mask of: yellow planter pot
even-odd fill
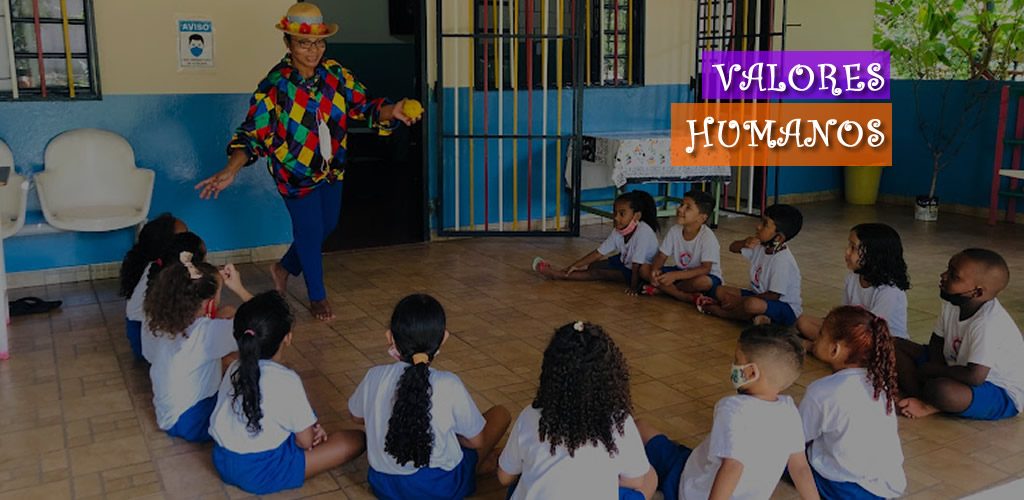
[[[844,169],[845,183],[845,198],[848,203],[858,205],[870,205],[875,204],[877,200],[881,175],[884,167],[864,166],[847,167]]]

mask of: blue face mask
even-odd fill
[[[739,389],[758,380],[760,375],[758,370],[755,370],[753,378],[747,378],[745,375],[744,370],[749,367],[755,366],[754,362],[743,365],[737,365],[733,364],[731,368],[731,381],[734,388]]]
[[[191,54],[195,57],[197,57],[201,55],[204,49],[200,46],[194,46],[190,48],[190,50]]]

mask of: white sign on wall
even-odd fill
[[[214,48],[213,25],[212,21],[208,19],[178,19],[178,26],[179,58],[178,63],[179,69],[195,69],[200,68],[205,69],[214,68]]]

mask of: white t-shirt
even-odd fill
[[[749,274],[752,289],[758,294],[772,292],[780,294],[780,301],[790,305],[795,316],[799,317],[802,313],[801,290],[801,275],[795,259],[789,249],[785,248],[772,254],[766,254],[764,245],[759,245],[752,249],[744,247],[741,251],[741,255],[751,262]]]
[[[679,497],[687,500],[708,498],[723,458],[735,459],[743,464],[742,474],[731,498],[738,500],[769,499],[773,492],[787,464],[790,455],[803,451],[805,444],[800,415],[791,397],[779,394],[777,401],[765,401],[749,395],[734,395],[719,400],[715,407],[713,424],[711,433],[692,453],[685,464],[680,483]]]
[[[860,283],[860,276],[852,272],[846,276],[843,303],[845,305],[861,305],[876,315],[886,320],[892,336],[901,338],[909,339],[907,328],[907,299],[906,292],[894,286],[886,285],[875,287],[862,287]]]
[[[433,431],[434,441],[428,467],[451,471],[462,461],[463,455],[457,435],[469,438],[477,436],[483,429],[486,422],[459,377],[452,373],[429,368],[429,379],[432,389],[431,426]],[[365,419],[367,439],[367,455],[370,466],[377,472],[395,475],[410,475],[419,470],[409,462],[399,466],[396,458],[385,451],[385,441],[399,379],[409,365],[401,361],[392,364],[376,366],[370,369],[349,400],[349,409],[353,416]]]
[[[499,458],[499,465],[507,474],[520,475],[512,500],[535,499],[618,499],[619,477],[636,478],[645,475],[650,469],[643,443],[632,417],[628,415],[623,426],[623,433],[615,436],[615,444],[619,452],[612,458],[603,444],[587,444],[575,450],[574,457],[570,457],[565,446],[559,446],[552,456],[549,442],[539,440],[539,421],[542,413],[531,406],[524,409],[515,422],[506,445]]]
[[[232,333],[232,319],[212,319],[203,317],[195,320],[183,334],[178,334],[172,339],[166,336],[153,337],[148,353],[151,364],[150,375],[154,397],[154,406],[159,428],[166,431],[174,426],[181,415],[201,400],[217,394],[221,378],[221,358],[237,350],[237,345]]]
[[[234,390],[230,376],[237,371],[240,362],[236,360],[228,368],[221,382],[216,407],[211,417],[209,433],[220,446],[236,453],[255,453],[276,449],[294,433],[299,433],[313,425],[317,420],[308,400],[299,375],[293,371],[271,360],[260,360],[260,391],[262,418],[260,422],[262,429],[258,434],[252,435],[247,428],[247,419],[242,409],[242,397],[233,402]]]
[[[1006,390],[1019,412],[1024,411],[1024,339],[1013,320],[997,299],[993,299],[981,307],[972,317],[963,321],[959,320],[959,307],[944,301],[934,332],[937,335],[944,338],[943,354],[947,365],[958,366],[966,366],[970,363],[986,366],[990,368],[986,381]]]
[[[811,465],[822,476],[833,481],[854,482],[875,495],[893,499],[902,495],[907,485],[903,467],[904,458],[898,433],[896,411],[886,415],[886,397],[883,392],[876,401],[873,397],[873,390],[864,368],[849,368],[817,380],[808,387],[799,408],[805,437],[811,443],[809,456]]]
[[[704,262],[712,262],[710,275],[722,278],[722,274],[720,266],[720,245],[712,230],[705,225],[701,226],[695,238],[688,241],[684,238],[682,225],[676,225],[669,229],[658,251],[669,258],[669,262],[674,262],[680,269],[687,270],[699,267]]]
[[[623,264],[628,267],[633,263],[642,264],[650,264],[658,250],[658,241],[655,231],[644,222],[640,221],[628,242],[618,231],[613,229],[610,234],[597,250],[603,256],[608,256],[614,253],[618,253]]]
[[[148,284],[148,276],[153,263],[146,264],[146,266],[140,279],[134,288],[132,293],[128,298],[126,302],[126,319],[133,321],[145,321],[145,316],[143,306],[144,299]]]

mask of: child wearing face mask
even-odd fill
[[[652,280],[650,264],[659,250],[657,210],[653,197],[648,192],[636,190],[618,196],[614,203],[614,229],[600,246],[564,269],[558,270],[549,262],[540,257],[533,259],[532,269],[549,279],[581,281],[598,280],[627,282],[626,293],[632,295],[640,293],[641,278],[647,281]]]
[[[919,418],[942,412],[970,419],[995,420],[1013,417],[1021,412],[1024,406],[1024,340],[1019,329],[996,297],[1009,283],[1008,263],[997,253],[986,249],[971,248],[952,256],[940,282],[940,296],[944,302],[928,345],[922,345],[903,339],[896,339],[898,381],[903,397],[898,403],[899,411],[906,417]]]
[[[775,325],[751,326],[742,332],[738,342],[730,379],[740,394],[724,398],[715,405],[713,425],[710,435],[693,450],[672,441],[643,421],[636,422],[650,462],[658,473],[658,488],[667,500],[685,499],[728,498],[744,500],[769,499],[783,472],[787,468],[802,499],[818,499],[819,495],[804,451],[805,443],[801,419],[792,398],[779,393],[794,383],[800,374],[804,353],[802,342],[791,330]]]

